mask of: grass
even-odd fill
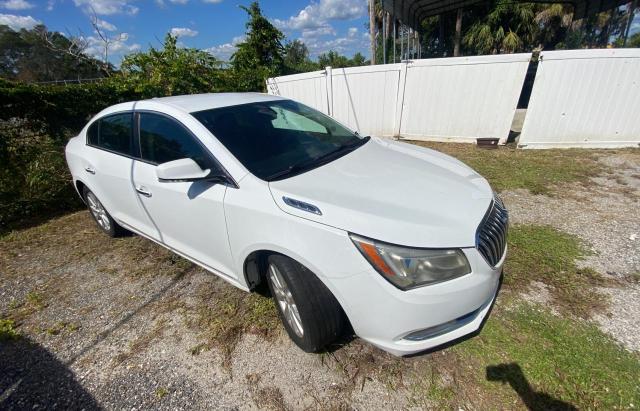
[[[638,355],[626,351],[605,335],[592,324],[574,321],[551,314],[545,309],[524,303],[516,303],[511,308],[498,310],[478,337],[452,348],[468,366],[461,370],[461,377],[474,382],[480,387],[486,400],[494,404],[499,403],[508,404],[518,397],[529,409],[553,409],[566,408],[567,402],[581,409],[631,409],[640,402],[640,359]]]
[[[256,293],[246,293],[232,287],[225,287],[221,290],[211,290],[208,286],[200,291],[200,305],[195,323],[206,342],[190,349],[191,355],[196,355],[206,349],[214,347],[221,351],[223,358],[223,366],[228,369],[230,365],[231,356],[236,346],[243,334],[248,333],[257,334],[268,340],[273,338],[281,328],[275,305],[272,299]]]
[[[532,281],[540,281],[547,285],[552,296],[554,305],[564,312],[587,318],[591,312],[604,309],[607,303],[606,296],[596,290],[597,286],[613,285],[613,280],[606,279],[591,269],[577,267],[576,262],[590,253],[577,237],[562,232],[550,226],[528,225],[515,225],[510,228],[509,235],[509,253],[505,268],[504,286],[508,289],[525,292]]]
[[[497,191],[520,189],[527,189],[534,194],[558,195],[558,185],[562,183],[588,183],[589,179],[605,172],[608,167],[597,161],[600,151],[573,149],[523,150],[508,146],[493,150],[479,149],[475,144],[458,144],[414,141],[410,143],[434,149],[457,158],[470,166],[487,179]]]

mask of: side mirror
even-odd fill
[[[190,182],[208,179],[212,170],[209,169],[203,170],[195,161],[189,158],[184,158],[182,159],[176,160],[160,164],[156,168],[156,174],[160,182]]]

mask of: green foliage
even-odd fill
[[[219,91],[223,89],[221,77],[221,62],[207,52],[191,48],[182,48],[177,46],[177,37],[167,34],[162,49],[151,48],[146,52],[141,52],[129,55],[123,61],[121,67],[121,76],[116,80],[119,88],[126,91],[131,90],[144,97],[154,97]]]
[[[350,59],[332,50],[328,52],[318,56],[318,64],[321,69],[327,66],[335,68],[352,67],[365,65],[369,63],[361,53],[357,53]]]
[[[236,91],[263,91],[265,87],[265,82],[268,77],[276,76],[282,73],[284,68],[284,48],[282,44],[285,35],[274,26],[267,18],[262,15],[258,2],[254,2],[248,7],[240,6],[249,15],[249,20],[246,24],[247,31],[245,41],[237,45],[237,50],[231,58],[231,63],[234,87]]]
[[[82,55],[79,46],[58,32],[48,32],[45,26],[39,25],[30,30],[24,29],[16,31],[5,25],[0,25],[0,77],[8,79],[32,82],[39,81],[70,80],[78,78],[93,78],[105,76],[102,63],[89,56]]]
[[[294,41],[286,43],[284,47],[284,59],[285,73],[289,74],[313,71],[321,68],[320,65],[310,60],[307,46],[301,41],[296,39]]]
[[[78,132],[94,114],[109,106],[120,102],[133,100],[139,98],[139,94],[116,85],[112,79],[97,83],[79,85],[57,86],[29,85],[9,82],[0,79],[0,120],[8,120],[14,118],[18,118],[38,123],[35,128],[49,134],[57,141],[65,140],[73,134]]]
[[[25,220],[43,213],[52,207],[57,211],[69,210],[79,205],[78,199],[74,196],[63,154],[63,147],[59,144],[48,134],[34,127],[34,123],[30,123],[25,120],[14,119],[9,121],[0,121],[0,229],[20,220]]]
[[[15,328],[15,321],[8,319],[0,319],[0,341],[13,340],[19,338],[19,335]]]
[[[530,3],[515,3],[508,0],[497,0],[490,9],[471,25],[463,37],[463,45],[479,54],[512,53],[529,49],[535,37],[537,26],[535,19],[534,4]]]
[[[64,147],[68,139],[79,131],[93,115],[110,105],[139,98],[136,93],[115,85],[112,81],[83,85],[55,86],[28,85],[0,80],[0,233],[17,225],[31,224],[57,213],[76,208],[81,204],[73,188],[64,157]]]

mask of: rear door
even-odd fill
[[[227,186],[222,184],[202,181],[190,182],[159,182],[156,173],[156,165],[184,158],[194,159],[203,169],[219,167],[211,154],[188,129],[172,117],[159,113],[143,111],[136,114],[140,153],[140,158],[134,162],[133,175],[133,184],[142,205],[159,231],[163,243],[208,267],[230,278],[236,278],[232,269],[232,260],[228,238],[223,202]]]
[[[87,154],[84,158],[84,175],[82,179],[103,204],[111,216],[122,225],[133,229],[158,240],[158,232],[147,215],[141,208],[140,201],[133,188],[131,179],[133,170],[134,145],[133,136],[133,112],[127,111],[105,116],[92,123],[87,132]]]

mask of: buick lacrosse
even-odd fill
[[[100,229],[112,237],[131,231],[156,242],[248,292],[263,284],[268,286],[288,336],[304,351],[315,352],[334,341],[349,327],[362,339],[398,356],[427,350],[477,331],[489,311],[498,290],[506,251],[508,213],[485,179],[458,160],[435,151],[387,139],[363,137],[320,112],[289,99],[256,93],[232,93],[167,97],[114,105],[97,114],[65,150],[74,185]]]

